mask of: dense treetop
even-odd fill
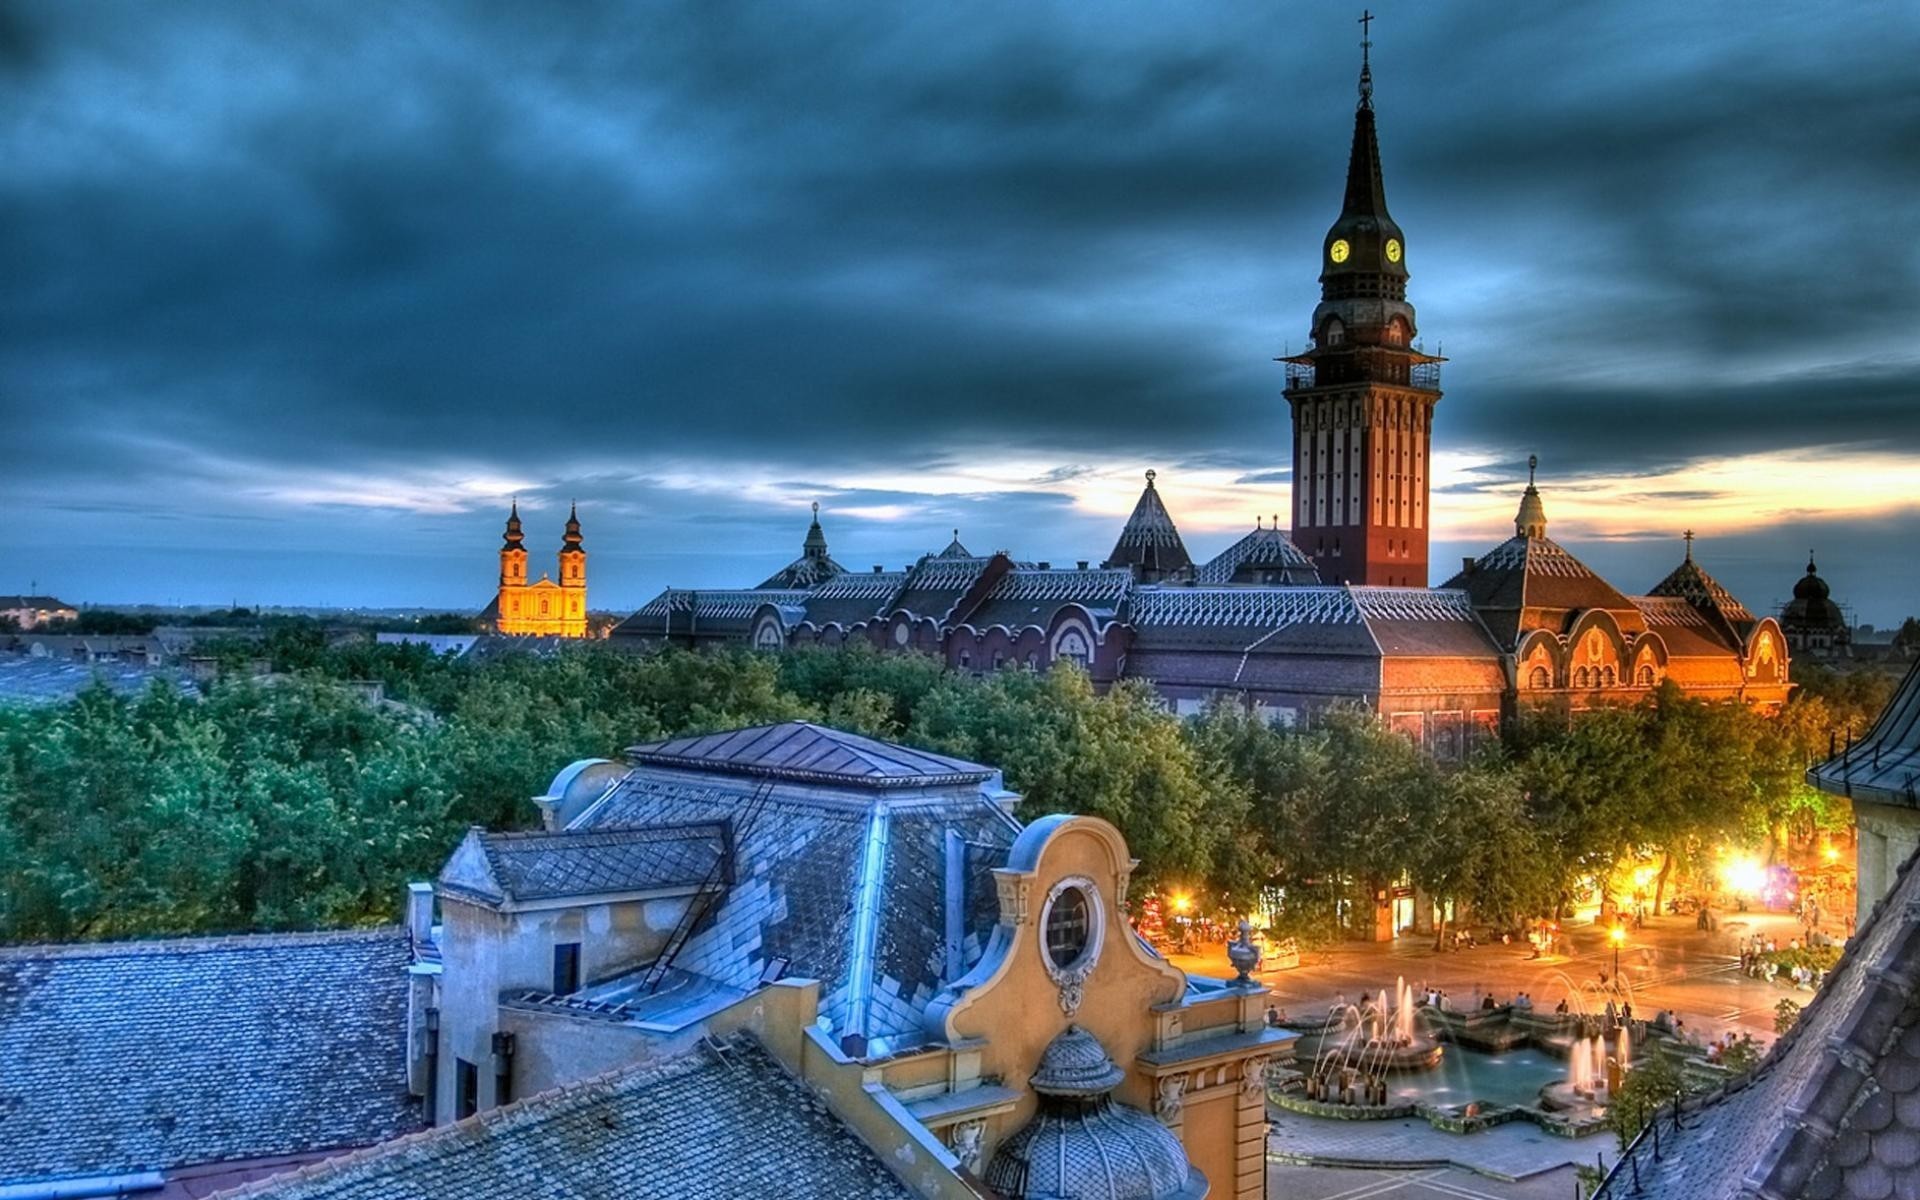
[[[1461,764],[1437,764],[1365,712],[1334,710],[1302,730],[1277,729],[1227,703],[1188,719],[1168,714],[1139,682],[1098,694],[1080,672],[1008,670],[982,679],[950,673],[928,658],[853,652],[634,655],[597,646],[475,663],[437,657],[423,647],[362,644],[330,649],[315,629],[276,630],[265,646],[277,674],[263,681],[237,671],[207,685],[199,698],[162,686],[130,699],[96,688],[66,706],[0,711],[0,939],[65,939],[371,923],[393,919],[405,880],[432,876],[467,826],[524,827],[537,817],[529,801],[565,763],[664,736],[802,717],[1003,767],[1029,817],[1053,811],[1095,812],[1120,826],[1140,860],[1140,888],[1179,887],[1236,912],[1284,895],[1281,921],[1294,932],[1332,934],[1342,905],[1392,881],[1412,881],[1482,923],[1505,924],[1556,911],[1580,882],[1630,858],[1659,863],[1663,890],[1724,840],[1767,845],[1847,821],[1847,813],[1800,779],[1837,727],[1864,728],[1877,696],[1850,675],[1819,679],[1777,718],[1664,692],[1643,705],[1580,716],[1540,713]],[[387,699],[373,703],[345,682],[380,680]]]

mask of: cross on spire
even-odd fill
[[[1363,51],[1363,62],[1359,85],[1360,108],[1371,108],[1372,82],[1370,70],[1370,23],[1375,17],[1369,10],[1363,10],[1363,16],[1357,20],[1363,27],[1363,39],[1361,43]]]
[[[1686,545],[1685,558],[1686,562],[1691,562],[1691,555],[1693,543],[1696,536],[1694,530],[1688,529],[1683,532],[1683,537]]]

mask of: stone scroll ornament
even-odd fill
[[[985,1124],[984,1120],[970,1120],[962,1123],[955,1127],[952,1137],[952,1151],[962,1167],[970,1173],[978,1174],[981,1164]]]
[[[1154,1107],[1155,1116],[1164,1124],[1172,1125],[1181,1114],[1188,1079],[1183,1073],[1161,1077],[1158,1081]]]

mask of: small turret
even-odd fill
[[[1538,462],[1537,456],[1529,456],[1529,482],[1516,515],[1515,523],[1517,536],[1532,539],[1545,538],[1547,524],[1542,501],[1534,477]]]
[[[577,501],[570,509],[563,536],[563,544],[558,556],[561,585],[571,588],[584,588],[586,553],[584,549],[581,527],[577,514]],[[584,608],[579,615],[584,617]]]
[[[517,496],[513,501],[505,527],[503,547],[500,552],[500,581],[503,586],[523,586],[527,580],[527,557],[521,520],[517,510]]]
[[[822,561],[828,558],[828,545],[819,518],[819,504],[816,500],[812,505],[812,522],[803,543],[803,558],[813,561]]]

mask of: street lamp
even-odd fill
[[[1626,931],[1623,925],[1616,924],[1609,932],[1609,938],[1613,947],[1613,972],[1617,987],[1619,977],[1620,966],[1619,961],[1620,948],[1626,937]]]

